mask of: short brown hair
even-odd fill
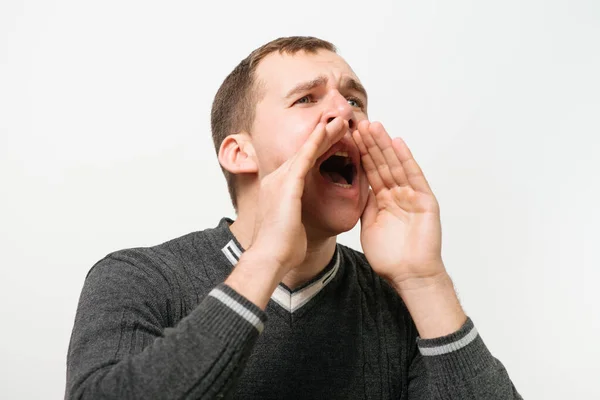
[[[300,51],[304,51],[313,54],[322,49],[337,53],[336,47],[330,42],[313,37],[294,36],[278,38],[256,49],[236,66],[232,72],[226,77],[216,94],[212,105],[211,118],[212,137],[217,154],[224,139],[231,134],[245,130],[250,132],[255,116],[255,106],[261,98],[260,86],[255,78],[255,72],[260,61],[268,55],[276,51],[280,53],[294,54]],[[237,198],[235,176],[221,166],[222,171],[225,176],[232,203],[237,212]]]

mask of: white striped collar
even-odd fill
[[[232,238],[221,250],[233,266],[235,266],[239,260],[241,256],[242,252],[236,244],[234,240]]]
[[[317,280],[297,291],[293,292],[279,284],[270,298],[288,312],[292,313],[298,310],[321,291],[336,275],[340,266],[340,251],[336,247],[336,259],[333,268]],[[221,250],[233,266],[235,266],[243,253],[232,238]]]

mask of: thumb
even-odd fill
[[[378,212],[377,201],[372,189],[369,189],[367,203],[363,212],[361,216],[361,229],[368,227],[374,223],[376,218],[377,212]]]

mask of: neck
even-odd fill
[[[324,240],[311,240],[309,237],[306,256],[303,262],[287,274],[282,281],[288,288],[293,289],[309,281],[319,274],[329,263],[334,255],[336,243],[336,237],[331,237]]]
[[[305,260],[286,274],[282,281],[288,288],[293,289],[309,281],[319,274],[328,264],[334,255],[336,243],[336,236],[329,237],[316,234],[307,228],[307,250]],[[255,213],[244,213],[244,210],[239,206],[237,218],[230,228],[233,234],[244,249],[248,249],[251,244],[255,220]]]

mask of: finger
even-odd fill
[[[319,123],[299,150],[294,157],[289,160],[290,169],[295,170],[298,176],[304,177],[314,163],[313,159],[315,159],[314,154],[317,154],[320,146],[326,135],[326,127],[324,123]]]
[[[325,123],[319,123],[297,153],[278,168],[274,173],[283,175],[283,181],[279,180],[278,184],[282,185],[280,194],[285,195],[284,193],[299,198],[303,195],[306,174],[314,164],[314,161],[310,162],[313,157],[311,155],[316,153],[326,134]]]
[[[341,117],[336,117],[335,119],[326,125],[326,137],[321,149],[320,149],[318,154],[315,155],[315,160],[329,150],[333,144],[341,140],[348,131],[349,129],[349,122]]]
[[[408,186],[409,184],[407,177],[402,164],[395,151],[392,145],[392,139],[380,122],[374,122],[370,124],[369,131],[371,135],[366,137],[373,140],[373,146],[369,149],[376,153],[381,153],[381,155],[384,159],[391,176],[396,185],[401,186]]]
[[[392,141],[392,146],[397,156],[401,163],[410,186],[416,191],[431,194],[432,191],[420,167],[417,163],[405,142],[400,138],[394,138]]]
[[[348,128],[348,122],[339,117],[327,124],[319,123],[295,156],[293,158],[291,162],[291,167],[298,178],[304,178],[308,172],[314,165],[317,159],[329,149],[331,145],[341,139]]]
[[[370,154],[362,138],[361,130],[369,129],[368,128],[369,121],[361,121],[358,125],[358,129],[353,132],[353,137],[356,143],[360,153],[362,165],[370,185],[377,194],[381,190],[386,188],[386,186],[380,175],[375,163]]]
[[[361,216],[361,229],[370,226],[375,222],[378,211],[377,202],[376,198],[373,192],[373,190],[369,189],[368,197],[366,205]]]
[[[381,178],[387,188],[391,189],[399,185],[394,178],[391,166],[388,161],[395,161],[394,165],[396,172],[401,165],[391,146],[391,139],[383,127],[380,123],[375,122],[366,127],[366,124],[359,128],[363,142],[374,163]],[[374,133],[377,133],[379,143],[375,140]],[[387,158],[384,152],[385,149],[387,153]],[[399,176],[402,178],[403,174]]]

